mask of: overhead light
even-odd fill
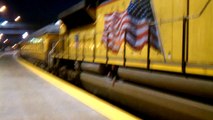
[[[20,20],[21,18],[22,17],[18,16],[13,20],[16,22]]]
[[[27,38],[28,34],[29,36],[28,32],[25,32],[22,36],[23,39]]]
[[[1,7],[0,8],[0,12],[4,12],[6,10],[6,6],[5,5]]]
[[[3,26],[5,26],[8,22],[9,21],[5,21],[0,24]]]
[[[3,33],[0,34],[0,39],[2,39],[3,35]]]
[[[2,43],[7,43],[8,41],[8,39],[7,39]]]
[[[19,45],[15,44],[11,47],[14,49]]]

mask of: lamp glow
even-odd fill
[[[20,20],[22,18],[19,16],[17,16],[14,21],[16,22]]]
[[[19,45],[15,44],[11,47],[14,49]]]
[[[8,22],[9,21],[5,21],[0,24],[3,26],[5,26]]]
[[[0,12],[4,12],[6,10],[6,6],[5,5],[0,8]]]
[[[7,39],[3,42],[4,44],[8,42],[8,39]]]
[[[0,39],[2,39],[3,35],[3,33],[0,34]]]
[[[28,34],[29,36],[28,32],[25,32],[22,36],[23,39],[27,38]]]

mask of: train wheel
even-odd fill
[[[66,66],[63,66],[59,68],[58,75],[60,78],[67,79],[67,70]]]
[[[79,76],[80,78],[80,72],[79,71],[69,70],[68,69],[67,76],[67,80],[73,84],[74,84],[78,86],[80,85],[80,81]]]
[[[118,78],[117,72],[119,67],[117,66],[112,65],[111,67],[110,65],[109,71],[107,75],[107,77],[111,79],[112,81],[112,86],[114,86]]]

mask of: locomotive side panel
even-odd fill
[[[97,33],[96,40],[97,45],[96,49],[96,61],[99,62],[103,62],[103,63],[107,61],[108,64],[123,65],[125,61],[127,66],[135,66],[140,67],[138,66],[143,66],[145,67],[146,62],[143,63],[144,59],[145,61],[147,56],[146,53],[146,45],[142,52],[141,51],[132,49],[129,45],[125,43],[124,36],[124,34],[119,36],[119,34],[122,34],[122,32],[125,32],[122,27],[124,27],[121,25],[125,24],[125,22],[126,18],[122,17],[127,9],[130,3],[130,0],[122,0],[118,1],[112,1],[112,2],[101,5],[97,10],[97,16],[98,14],[96,28]],[[118,20],[113,20],[113,13],[116,17],[116,14],[120,16],[121,18],[116,19]],[[109,23],[114,25],[111,26],[113,30],[109,30],[112,29],[105,26]],[[108,43],[107,40],[104,40],[104,36],[108,38]],[[112,19],[112,22],[111,20],[107,19]],[[123,22],[121,23],[118,22]],[[120,26],[118,27],[115,26]]]
[[[95,27],[96,31],[96,39],[95,44],[96,42],[95,50],[96,48],[95,55],[95,62],[102,63],[106,63],[106,58],[107,50],[105,46],[101,40],[103,35],[104,25],[104,15],[111,11],[111,9],[108,9],[108,5],[106,6],[104,6],[97,8],[96,15],[97,13],[96,25],[96,29]],[[116,3],[118,2],[117,0]]]
[[[21,50],[21,54],[27,57],[31,57],[40,61],[47,62],[47,60],[48,54],[51,49],[54,45],[58,39],[58,35],[54,34],[46,34],[44,35],[43,35],[39,37],[35,37],[26,42],[27,43],[23,45],[20,50]]]
[[[69,59],[69,55],[68,57],[69,51],[69,44],[68,35],[64,35],[63,38],[63,44],[64,42],[63,47],[63,54],[62,52],[63,59]]]
[[[189,48],[188,55],[188,61],[187,72],[191,73],[209,75],[213,75],[213,70],[212,66],[213,62],[213,55],[212,57],[213,50],[213,46],[212,48],[213,42],[213,27],[212,29],[213,23],[213,2],[208,0],[204,0],[200,1],[196,0],[192,1],[192,0],[190,2],[189,9],[190,7],[189,11],[191,18],[190,20],[189,18],[189,43],[188,50]],[[203,13],[200,12],[203,11]]]
[[[86,61],[91,62],[93,61],[94,47],[94,42],[95,34],[94,29],[95,29],[94,25],[90,25],[85,27],[84,27],[80,29],[72,29],[68,36],[68,39],[66,39],[67,43],[68,45],[69,43],[69,58],[73,60],[77,59],[78,60],[82,61],[82,60]]]
[[[41,38],[33,38],[29,41],[27,41],[27,43],[21,47],[21,52],[24,56],[28,57],[31,56],[31,57],[39,60],[44,61],[46,56],[45,57],[44,51],[43,47],[44,48],[46,44],[43,43],[43,39]]]
[[[177,72],[181,72],[181,64],[182,52],[181,50],[182,46],[183,26],[183,17],[186,16],[186,0],[153,0],[152,4],[155,15],[156,20],[158,24],[159,33],[159,37],[162,44],[162,48],[164,53],[159,54],[159,52],[153,49],[151,49],[150,53],[150,57],[151,61],[150,68],[160,70]]]
[[[152,11],[158,23],[157,27],[159,28],[159,39],[161,40],[162,46],[161,46],[165,53],[160,53],[151,47],[150,57],[151,61],[151,68],[154,69],[170,71],[181,72],[181,60],[182,52],[180,49],[182,45],[183,18],[186,14],[186,0],[171,0],[173,1],[167,0],[160,1],[158,0],[154,0],[152,6]],[[146,68],[147,66],[148,48],[146,42],[141,50],[137,50],[133,49],[129,44],[122,43],[119,50],[115,54],[113,50],[108,50],[110,47],[110,41],[108,44],[108,48],[106,51],[107,42],[103,44],[103,34],[100,33],[108,34],[104,36],[110,37],[113,36],[112,39],[117,39],[115,33],[117,32],[106,33],[107,29],[106,25],[107,23],[107,16],[111,14],[122,14],[122,12],[126,11],[130,4],[131,0],[125,1],[115,1],[99,7],[97,11],[97,23],[96,30],[98,31],[97,40],[97,51],[96,56],[104,58],[106,53],[108,57],[108,63],[113,64],[122,65],[124,61],[124,55],[126,62],[126,66],[137,67],[141,67]],[[114,28],[112,28],[121,32],[122,32],[122,29]],[[116,44],[120,44],[115,42],[113,47],[116,47]],[[122,22],[124,21],[119,21]]]
[[[151,4],[151,11],[154,17],[151,25],[156,27],[158,35],[158,44],[160,44],[160,48],[148,47],[147,41],[145,41],[141,49],[135,49],[131,44],[127,42],[126,38],[120,40],[117,36],[122,32],[126,32],[120,27],[115,27],[123,24],[122,17],[126,10],[131,17],[131,10],[129,14],[128,10],[132,3],[137,7],[137,0],[121,0],[117,1],[112,1],[101,5],[97,8],[96,15],[97,15],[95,23],[76,29],[71,29],[65,41],[66,41],[64,47],[70,48],[64,52],[65,56],[68,55],[68,58],[72,60],[83,60],[89,62],[104,63],[122,66],[142,68],[147,68],[150,59],[150,69],[182,73],[184,67],[182,62],[188,62],[186,70],[187,73],[193,73],[205,75],[209,74],[213,75],[211,70],[206,67],[202,67],[202,65],[212,65],[213,57],[207,54],[213,52],[213,48],[208,46],[212,44],[213,35],[210,35],[213,31],[212,29],[206,30],[208,26],[212,26],[212,3],[211,1],[201,17],[195,19],[190,17],[205,6],[208,0],[203,1],[201,3],[189,0],[189,6],[187,0],[155,0],[149,1]],[[189,19],[189,30],[186,29],[187,25],[184,26],[184,20]],[[183,42],[188,35],[187,30],[189,33],[189,42]],[[195,67],[191,65],[193,64],[200,65]],[[112,25],[107,26],[108,22]],[[183,46],[184,43],[189,46]],[[112,21],[108,21],[108,19],[112,19]],[[184,47],[186,51],[182,51]],[[196,69],[200,69],[195,73]],[[156,24],[152,24],[153,21]],[[184,54],[187,54],[185,57]]]
[[[76,49],[75,45],[75,41],[74,38],[75,40],[74,35],[73,33],[69,33],[68,39],[67,39],[69,42],[69,59],[74,60],[76,59],[76,50],[75,47]]]
[[[119,51],[116,54],[114,51],[110,50],[108,50],[108,64],[110,64],[123,65],[124,63],[124,45],[123,43],[120,47]],[[101,14],[105,13],[104,14],[104,15],[108,14],[112,14],[113,12],[122,13],[126,8],[127,10],[128,5],[130,1],[128,0],[125,1],[121,0],[120,1],[114,2],[110,4],[109,5],[105,10],[107,12],[102,12]],[[121,31],[122,33],[122,28],[120,28],[113,26],[115,27],[113,32],[110,34],[108,34],[108,36],[112,35],[115,36],[111,39],[119,39],[116,37]],[[104,23],[104,27],[106,24],[106,19],[105,16],[103,20],[105,21]],[[119,41],[118,43],[113,43],[115,44],[114,48],[115,46],[116,48],[116,44],[119,44]],[[110,42],[108,42],[108,46],[110,46]],[[106,29],[106,27],[103,28]],[[103,36],[102,39],[103,41]],[[116,22],[115,20],[114,22]]]
[[[84,41],[83,55],[84,61],[91,62],[94,60],[94,56],[95,42],[94,44],[95,38],[95,29],[94,31],[95,27],[93,26],[92,26],[83,34],[85,34]]]

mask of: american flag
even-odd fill
[[[148,37],[150,33],[150,42],[153,47],[160,51],[160,43],[158,37],[158,33],[155,25],[149,26],[150,22],[154,22],[154,18],[151,7],[150,2],[150,0],[131,0],[131,1],[126,11],[120,12],[114,12],[110,14],[106,14],[104,18],[105,22],[104,31],[102,39],[103,43],[112,51],[116,53],[118,53],[121,46],[125,39],[127,42],[133,49],[138,50],[142,50],[143,46],[148,42]]]

